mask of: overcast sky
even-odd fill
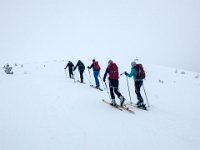
[[[64,58],[75,58],[79,59],[86,58],[105,58],[118,59],[121,57],[127,57],[127,60],[131,60],[137,57],[149,63],[159,64],[167,66],[171,66],[185,69],[200,72],[200,1],[198,0],[97,0],[20,0],[0,0],[0,62],[3,63],[16,61],[27,62],[35,60],[44,60]]]

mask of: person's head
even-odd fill
[[[92,62],[95,62],[95,59],[93,59]]]
[[[112,64],[113,62],[114,61],[110,60],[108,61],[108,65]]]
[[[134,67],[136,66],[136,62],[134,60],[132,63],[131,61],[131,66]]]

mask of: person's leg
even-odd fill
[[[82,84],[83,82],[83,72],[85,71],[81,70],[80,71],[80,77]]]
[[[142,103],[143,103],[143,99],[140,92],[140,89],[143,83],[143,81],[135,81],[135,92],[137,96],[138,102],[137,104]]]
[[[111,99],[115,99],[115,97],[114,92],[112,87],[110,87],[110,91]]]
[[[72,71],[73,70],[69,70],[69,76],[71,79],[72,75],[71,77]]]
[[[96,86],[97,87],[99,87],[100,83],[99,85],[99,78],[98,80],[99,72],[100,71],[94,71],[94,75]]]
[[[116,105],[114,92],[113,83],[111,79],[109,79],[110,95],[111,95],[111,105],[115,106]]]

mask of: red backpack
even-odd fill
[[[94,71],[95,70],[100,70],[100,65],[99,67],[98,61],[94,61],[93,64]]]
[[[145,72],[143,68],[142,64],[138,64],[134,67],[136,67],[136,79],[145,79],[145,75],[146,77]]]
[[[108,68],[109,78],[112,79],[118,79],[119,77],[118,68],[116,64],[114,63],[113,63],[109,65]]]

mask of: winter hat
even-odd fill
[[[136,62],[134,61],[132,62],[131,63],[132,68],[133,67],[136,66]]]
[[[109,60],[108,63],[109,65],[114,62],[111,60]]]
[[[95,59],[91,60],[94,62],[95,62]]]

